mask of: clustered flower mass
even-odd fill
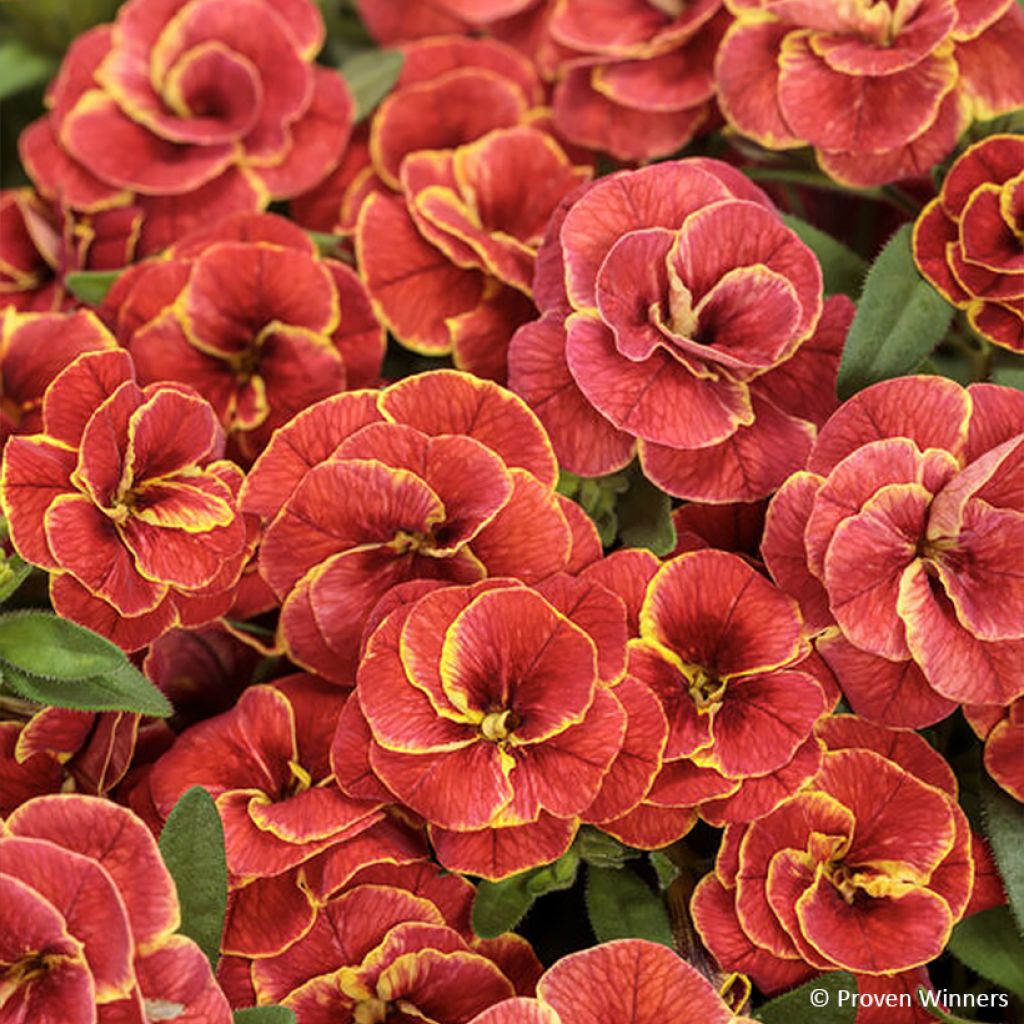
[[[850,1024],[929,1024],[935,1007],[1008,1024],[1024,1011],[1019,853],[1024,837],[1024,6],[1014,0],[114,0],[84,3],[77,36],[56,42],[43,1],[0,26],[30,62],[5,84],[19,134],[0,192],[0,854],[0,1024],[229,1024],[238,1009],[307,1024],[750,1024],[765,1006],[803,1024],[845,985]]]

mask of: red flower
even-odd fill
[[[115,23],[95,27],[75,40],[48,95],[50,114],[30,126],[21,137],[21,158],[42,195],[86,213],[135,203],[146,216],[139,247],[143,253],[154,253],[189,228],[232,211],[262,209],[270,199],[291,196],[316,184],[337,164],[352,125],[352,101],[340,74],[312,63],[323,41],[323,20],[311,0],[205,0],[187,5],[182,0],[133,0],[120,8]]]
[[[231,1022],[229,1004],[213,979],[208,961],[193,941],[175,933],[181,920],[174,883],[164,866],[154,840],[142,822],[129,811],[104,799],[60,794],[26,801],[7,818],[0,842],[0,890],[5,908],[0,933],[0,959],[5,973],[0,990],[0,1009],[5,1019],[31,1021],[35,1024],[90,1024],[97,1020],[145,1020],[145,1007],[178,1003],[182,1019],[224,1024]]]
[[[11,307],[0,311],[0,447],[10,434],[32,434],[41,430],[43,396],[48,386],[58,374],[82,353],[116,349],[116,341],[91,312],[83,311],[72,314],[48,313],[20,313]]]
[[[355,0],[361,19],[376,41],[387,44],[451,33],[466,33],[501,19],[513,17],[528,8],[536,5],[537,0]]]
[[[217,617],[230,607],[233,590],[248,554],[245,526],[234,502],[243,476],[234,464],[217,460],[224,440],[210,405],[188,389],[177,386],[153,386],[143,389],[134,382],[130,358],[121,350],[81,354],[51,382],[43,399],[43,434],[11,437],[5,449],[0,491],[14,546],[23,558],[50,571],[51,598],[56,611],[111,638],[128,651],[142,647],[178,623],[197,625]]]
[[[978,738],[984,741],[984,765],[989,775],[1007,792],[1020,802],[1024,803],[1024,760],[1021,756],[1021,751],[1024,747],[1024,698],[1020,698],[1006,707],[986,705],[964,707],[964,714]]]
[[[213,406],[240,460],[250,461],[258,455],[275,429],[314,402],[345,389],[368,386],[378,379],[384,346],[383,332],[373,315],[366,293],[353,271],[338,261],[318,258],[310,238],[285,219],[274,215],[240,214],[177,241],[162,259],[135,265],[118,279],[101,310],[133,358],[140,382],[177,381],[197,390]]]
[[[676,153],[700,132],[713,126],[715,118],[713,60],[728,21],[720,0],[699,0],[693,3],[657,2],[646,0],[567,0],[553,5],[546,29],[559,56],[553,100],[554,124],[561,135],[571,143],[606,152],[621,161],[644,161]]]
[[[497,386],[454,371],[437,371],[404,380],[383,391],[342,394],[315,404],[278,431],[250,473],[243,492],[242,507],[268,521],[259,556],[260,572],[283,603],[279,631],[293,661],[339,683],[352,686],[362,629],[375,604],[391,587],[408,580],[429,578],[467,583],[491,575],[509,575],[532,583],[571,566],[577,536],[554,489],[555,463],[544,430],[517,397]]]
[[[828,748],[822,768],[810,786],[752,824],[727,827],[714,872],[703,879],[693,895],[692,912],[702,938],[724,969],[744,971],[767,994],[790,986],[818,971],[842,969],[869,976],[891,975],[929,962],[945,948],[951,928],[963,914],[971,894],[974,873],[970,828],[956,801],[956,780],[942,757],[912,732],[873,726],[850,715],[824,719],[818,731]]]
[[[436,589],[390,613],[369,637],[357,678],[357,697],[341,716],[332,756],[342,788],[365,787],[355,756],[360,735],[369,739],[367,767],[395,798],[427,821],[439,860],[449,869],[497,879],[556,859],[569,847],[581,818],[610,817],[636,805],[651,782],[665,732],[656,726],[638,779],[635,763],[612,766],[626,742],[626,729],[634,714],[642,726],[645,707],[619,695],[626,629],[622,603],[601,586],[558,577],[533,589],[508,580]],[[605,815],[591,810],[598,799],[610,805]]]
[[[921,272],[948,301],[965,311],[973,328],[994,343],[1012,351],[1024,352],[1024,247],[1020,226],[1024,219],[1024,136],[995,134],[970,147],[953,165],[938,196],[921,213],[914,230],[914,258]]]
[[[820,269],[813,255],[783,223],[765,195],[728,165],[698,157],[604,177],[553,219],[539,256],[534,292],[545,316],[517,331],[509,353],[510,385],[528,400],[550,431],[563,467],[584,475],[602,475],[626,465],[637,448],[647,477],[669,493],[702,501],[750,501],[766,496],[807,456],[817,427],[832,410],[837,359],[854,307],[842,296],[822,306]]]
[[[799,600],[811,629],[829,629],[817,644],[856,712],[885,724],[921,727],[942,719],[959,703],[1006,705],[1024,693],[1024,681],[1019,670],[1024,651],[1024,488],[1021,484],[1024,461],[1024,394],[989,384],[966,388],[937,377],[908,377],[873,385],[844,404],[823,428],[804,471],[791,477],[771,502],[763,546],[765,561],[778,583]]]
[[[289,949],[276,956],[255,961],[250,968],[253,994],[259,1003],[279,1003],[294,1010],[299,1024],[330,1024],[341,1021],[372,1024],[390,1019],[428,1020],[441,1024],[462,1024],[487,1007],[521,991],[532,993],[541,969],[527,942],[512,934],[493,941],[473,940],[453,926],[436,889],[415,893],[386,883],[360,884],[327,901],[318,911],[312,928]]]
[[[613,1020],[619,1024],[753,1024],[748,1017],[736,1015],[704,976],[668,948],[637,938],[605,943],[560,959],[542,976],[537,988],[537,999],[515,999],[499,1004],[472,1020],[469,1024],[604,1024]]]
[[[849,186],[868,187],[903,178],[922,176],[947,156],[971,119],[985,120],[1024,104],[1024,73],[1012,55],[1024,44],[1024,13],[1010,0],[923,0],[908,7],[856,1],[838,6],[830,0],[726,0],[736,19],[722,43],[716,62],[720,106],[733,127],[771,149],[782,149],[809,144],[814,147],[822,169]]]

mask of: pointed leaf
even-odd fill
[[[962,920],[953,930],[948,946],[949,951],[964,964],[998,986],[1024,999],[1024,942],[1016,930],[1008,908],[1004,906],[989,909]]]
[[[843,399],[874,382],[899,376],[917,368],[945,334],[953,315],[953,309],[920,275],[914,263],[911,247],[911,225],[903,225],[887,244],[870,269],[844,349],[838,380],[838,393]]]
[[[216,805],[207,791],[200,786],[193,786],[178,800],[167,819],[159,840],[161,854],[177,888],[182,918],[181,932],[197,942],[215,969],[218,959],[227,903],[228,883],[223,828]]]
[[[594,828],[585,826],[579,832],[575,845],[583,862],[598,868],[620,868],[628,861],[641,857],[641,852],[623,844],[609,835]]]
[[[399,76],[405,57],[400,51],[374,49],[357,52],[345,58],[339,69],[346,80],[355,100],[357,123],[365,119],[392,89]]]
[[[991,845],[1019,934],[1024,937],[1024,806],[1012,798],[986,775],[981,776],[980,792],[985,833]]]
[[[867,262],[849,247],[816,227],[791,214],[782,214],[782,220],[813,252],[822,266],[825,294],[845,294],[855,299],[860,295],[868,268]]]
[[[16,554],[12,554],[5,557],[0,553],[0,602],[6,601],[13,595],[32,572],[33,566],[22,559]]]
[[[64,286],[84,303],[95,306],[101,303],[121,272],[119,269],[112,271],[77,271],[66,274],[64,278]]]
[[[758,1009],[753,1016],[766,1024],[853,1024],[857,1015],[855,1000],[857,989],[856,979],[850,973],[839,971],[822,975],[789,992],[770,1001]]]
[[[590,865],[587,872],[588,880],[586,898],[589,919],[595,935],[600,943],[625,938],[641,938],[674,948],[673,934],[667,910],[660,896],[655,894],[638,875],[628,868],[614,869],[596,867]]]
[[[563,857],[551,864],[515,875],[500,882],[481,881],[478,885],[472,910],[472,925],[475,933],[482,938],[495,938],[514,928],[525,915],[537,898],[549,892],[568,889],[575,883],[580,857],[573,847]]]
[[[0,616],[0,658],[29,673],[65,680],[72,680],[116,670],[126,662],[125,654],[113,643],[83,627],[47,612],[37,611],[19,611]]]

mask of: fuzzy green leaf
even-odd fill
[[[551,864],[512,876],[499,882],[482,881],[478,884],[472,910],[472,925],[476,934],[482,938],[495,938],[514,928],[525,915],[537,898],[547,893],[571,888],[575,882],[580,859],[573,847],[563,857]]]
[[[623,938],[641,938],[674,948],[674,941],[668,913],[661,897],[653,892],[639,876],[627,868],[617,870],[589,865],[587,875],[586,903],[592,930],[600,943]]]
[[[984,773],[980,782],[980,792],[984,829],[994,854],[1019,934],[1024,937],[1024,807],[1006,793]]]
[[[0,603],[8,600],[18,589],[31,573],[33,568],[31,564],[27,563],[16,554],[12,554],[6,557],[0,554]]]
[[[948,946],[949,951],[964,964],[998,986],[1024,999],[1024,942],[1016,930],[1008,908],[1004,906],[989,909],[965,918],[953,929]]]
[[[903,225],[889,241],[870,269],[844,349],[838,379],[838,391],[841,398],[845,398],[875,382],[899,376],[915,370],[944,336],[953,316],[953,309],[920,275],[914,263],[911,247],[911,225]]]
[[[365,119],[389,93],[398,79],[405,58],[401,51],[374,49],[356,52],[345,58],[340,67],[340,71],[346,80],[355,101],[357,123]]]
[[[57,62],[51,57],[32,50],[19,40],[9,39],[0,44],[0,101],[27,89],[45,82],[56,70]]]
[[[632,474],[628,490],[620,497],[616,509],[619,525],[619,536],[625,546],[648,548],[659,557],[668,554],[676,545],[676,531],[671,516],[671,498],[657,488],[640,473]]]
[[[575,842],[575,847],[579,853],[581,860],[589,865],[601,868],[620,868],[628,861],[641,857],[640,851],[623,844],[611,836],[592,827],[584,826],[580,831]]]
[[[860,295],[868,268],[867,261],[843,243],[798,217],[790,214],[782,214],[783,221],[814,253],[822,267],[825,294],[845,294],[855,299]]]
[[[857,1012],[854,999],[842,995],[846,993],[855,994],[857,990],[856,979],[849,973],[839,971],[820,976],[789,992],[770,1001],[758,1009],[753,1016],[766,1024],[854,1024]]]
[[[200,786],[193,786],[178,800],[167,819],[159,840],[160,852],[177,888],[182,920],[180,931],[198,944],[215,968],[217,963],[227,904],[228,882],[223,828],[217,807],[209,793]]]
[[[233,1018],[233,1024],[295,1024],[296,1020],[294,1012],[289,1008],[281,1006],[263,1006],[242,1009],[234,1011]]]
[[[151,717],[168,718],[174,710],[163,694],[127,660],[121,667],[105,674],[71,680],[49,678],[28,673],[10,664],[0,663],[0,681],[19,696],[47,706],[96,712],[111,711],[133,712]]]
[[[77,271],[66,274],[64,278],[64,285],[81,301],[90,305],[99,305],[104,299],[121,272],[119,269],[114,271]]]
[[[0,658],[25,672],[61,680],[74,680],[119,669],[126,661],[124,653],[108,640],[73,622],[43,611],[19,611],[0,616]]]

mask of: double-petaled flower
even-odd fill
[[[980,141],[958,158],[944,181],[938,197],[931,201],[920,216],[914,230],[914,258],[922,273],[947,300],[965,311],[973,328],[994,343],[1012,351],[1024,352],[1024,137],[1017,135],[994,135]]]
[[[763,992],[775,992],[820,971],[847,970],[859,975],[886,976],[913,969],[934,959],[945,948],[951,928],[963,915],[972,892],[974,873],[971,830],[957,802],[957,783],[948,765],[922,738],[910,732],[873,726],[850,715],[825,718],[817,730],[828,749],[820,772],[809,785],[761,819],[727,827],[713,873],[702,879],[693,896],[692,913],[702,938],[724,969],[746,972]]]
[[[881,723],[919,728],[947,716],[957,703],[1007,705],[1024,692],[1024,505],[1024,398],[1018,390],[992,385],[973,385],[966,389],[943,378],[909,377],[875,384],[845,403],[824,426],[805,470],[790,477],[770,505],[762,551],[776,581],[799,600],[811,629],[828,631],[816,642],[855,711]]]
[[[624,466],[637,450],[646,475],[665,491],[695,500],[750,501],[766,496],[807,457],[817,427],[833,408],[838,357],[852,313],[850,301],[838,296],[823,305],[821,271],[813,254],[782,221],[765,195],[729,165],[696,157],[605,177],[553,218],[538,259],[533,291],[544,316],[518,330],[509,352],[510,386],[525,397],[547,426],[563,467],[583,475],[602,475]]]
[[[348,388],[365,387],[377,382],[384,346],[383,331],[375,319],[365,291],[352,269],[333,259],[320,259],[308,235],[283,218],[267,214],[238,214],[179,239],[161,259],[133,265],[120,277],[100,308],[121,342],[131,353],[141,384],[174,381],[190,386],[211,403],[228,435],[231,453],[245,463],[257,457],[275,429],[316,401]]]
[[[128,353],[116,351],[87,352],[74,360],[52,382],[43,396],[42,433],[11,438],[5,448],[0,493],[12,540],[21,557],[49,571],[51,597],[56,611],[111,638],[128,651],[142,647],[177,624],[198,625],[222,615],[231,605],[233,588],[251,551],[236,500],[243,476],[235,464],[219,459],[225,440],[210,404],[189,389],[176,385],[138,387]]]
[[[214,981],[207,958],[193,941],[178,933],[180,914],[175,884],[162,861],[155,840],[141,820],[124,808],[102,798],[57,794],[29,800],[13,811],[0,828],[0,896],[4,910],[0,924],[0,1018],[37,1024],[95,1024],[99,1022],[156,1020],[171,1006],[181,1018],[215,1024],[230,1024],[231,1013],[227,1000]]]
[[[139,250],[151,254],[175,240],[181,231],[230,212],[263,209],[272,198],[285,198],[312,187],[336,166],[352,126],[352,99],[339,73],[312,63],[325,37],[322,17],[311,0],[169,0],[133,0],[121,7],[114,23],[96,26],[74,41],[48,94],[49,114],[27,128],[20,141],[21,158],[42,195],[84,214],[134,204],[145,215]]]
[[[242,507],[268,521],[259,556],[259,571],[282,602],[280,634],[294,661],[341,684],[352,685],[363,627],[377,601],[398,584],[419,578],[468,583],[498,574],[533,582],[600,556],[594,528],[579,520],[579,508],[555,494],[556,465],[544,430],[520,399],[496,385],[453,371],[438,371],[406,379],[380,392],[358,391],[339,395],[309,407],[278,431],[251,471],[243,491]]]
[[[859,0],[838,4],[831,0],[725,0],[736,19],[719,48],[716,66],[719,104],[732,126],[772,150],[813,145],[820,165],[829,175],[850,186],[865,187],[922,175],[948,155],[966,124],[1013,110],[1024,102],[1024,72],[1013,56],[1024,43],[1024,14],[1012,0],[912,0],[905,2]]]

